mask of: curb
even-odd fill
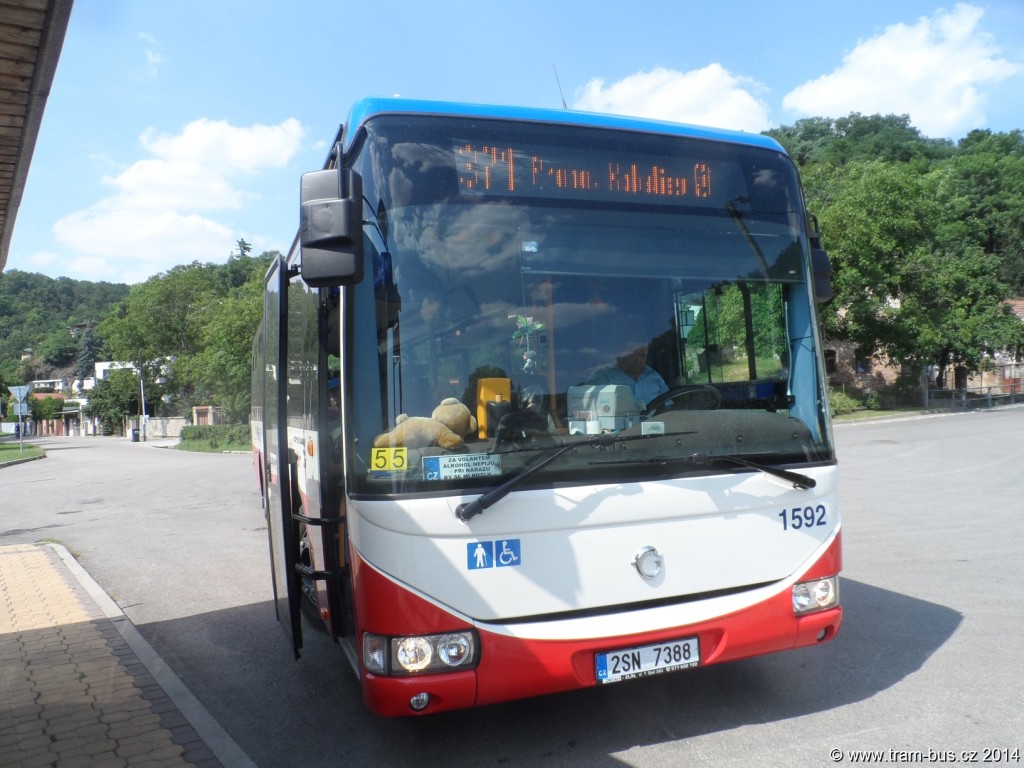
[[[860,424],[874,424],[908,420],[935,418],[942,416],[959,416],[978,413],[986,413],[1004,410],[1024,408],[1024,403],[1014,403],[982,408],[958,409],[923,409],[916,411],[910,411],[899,414],[887,415],[883,412],[876,416],[866,417],[858,419],[852,419],[832,418],[832,427],[854,426]]]
[[[29,457],[14,459],[8,461],[0,462],[0,469],[39,460],[46,458],[45,450],[41,455]]]
[[[85,570],[67,548],[62,545],[49,542],[45,544],[53,549],[75,578],[114,626],[131,649],[210,750],[225,768],[259,768],[220,725],[174,672],[165,663],[132,623],[117,604]]]

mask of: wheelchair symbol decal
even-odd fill
[[[495,567],[508,567],[521,565],[521,539],[507,539],[505,540],[474,542],[467,544],[467,569],[472,570],[483,569]]]

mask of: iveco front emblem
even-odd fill
[[[663,563],[662,555],[653,546],[646,546],[637,553],[633,561],[633,565],[641,577],[649,580],[655,578],[661,571]]]

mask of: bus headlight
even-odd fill
[[[429,666],[434,656],[433,646],[426,637],[407,637],[396,640],[395,651],[395,659],[401,669],[407,672],[420,672]]]
[[[467,630],[457,632],[433,635],[396,637],[389,638],[365,632],[363,639],[363,662],[368,672],[380,675],[404,676],[467,669],[476,665],[478,643],[474,632]]]
[[[794,584],[792,591],[792,602],[794,613],[799,615],[830,608],[838,604],[838,584],[836,576]]]
[[[473,654],[473,644],[471,638],[465,633],[455,633],[441,637],[437,644],[437,650],[440,660],[449,667],[458,667],[465,663]]]

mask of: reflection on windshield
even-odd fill
[[[751,185],[776,186],[767,207],[750,202],[758,195],[737,196],[721,207],[640,208],[599,203],[581,207],[534,200],[444,197],[427,202],[423,187],[441,188],[432,177],[443,169],[444,152],[428,152],[421,143],[382,143],[364,169],[369,199],[376,200],[376,226],[368,227],[368,279],[357,287],[353,307],[356,344],[352,369],[359,400],[352,432],[356,441],[352,473],[358,488],[368,491],[423,491],[493,485],[531,463],[527,453],[538,446],[558,446],[604,434],[636,435],[646,439],[609,444],[618,465],[637,476],[693,472],[692,456],[711,452],[773,463],[821,460],[830,455],[817,404],[820,394],[809,297],[804,277],[802,235],[790,204],[790,187],[770,168],[751,175]],[[537,475],[599,483],[609,465],[584,451],[570,451]]]

